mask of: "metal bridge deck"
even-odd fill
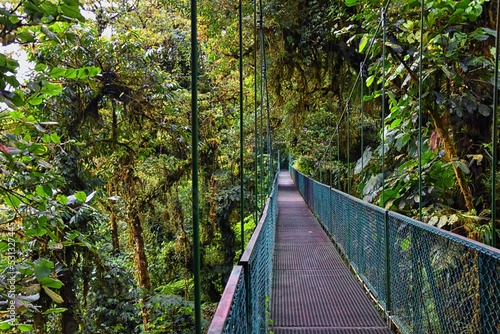
[[[271,328],[274,334],[361,334],[376,333],[384,334],[391,333],[381,316],[359,282],[353,275],[336,250],[329,238],[311,212],[294,185],[288,171],[281,171],[279,177],[278,200],[278,215],[274,261],[270,317],[272,322]]]

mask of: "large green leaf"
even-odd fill
[[[41,258],[37,259],[34,263],[34,272],[37,279],[39,281],[44,278],[48,277],[51,273],[54,266],[54,263],[48,260]]]
[[[44,286],[51,288],[59,289],[60,288],[64,285],[63,284],[60,280],[54,279],[50,277],[44,277],[38,280],[41,285]]]
[[[87,196],[85,192],[81,191],[77,192],[74,195],[77,200],[82,203],[85,203]]]

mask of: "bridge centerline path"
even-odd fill
[[[273,282],[271,299],[270,318],[272,322],[271,328],[275,334],[363,334],[373,333],[387,334],[392,333],[357,279],[353,276],[348,267],[343,261],[331,241],[305,203],[294,184],[287,170],[282,170],[279,175],[278,192],[278,215],[273,266]]]

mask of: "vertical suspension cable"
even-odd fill
[[[382,116],[381,114],[382,122],[382,183],[382,190],[380,203],[383,208],[385,205],[385,194],[384,196],[385,188],[385,102],[386,104],[385,97],[385,92],[386,74],[385,70],[386,50],[386,7],[382,7],[382,32],[383,36],[382,53],[382,94],[381,98],[382,106]]]
[[[496,177],[498,160],[497,155],[498,129],[497,130],[498,112],[498,78],[500,54],[500,0],[497,0],[496,34],[496,46],[495,59],[494,76],[493,99],[493,118],[492,141],[492,173],[491,196],[491,228],[492,232],[491,247],[497,247],[496,218],[497,214],[496,199]]]
[[[419,216],[419,220],[422,221],[422,200],[423,202],[422,193],[423,195],[422,186],[423,181],[422,178],[423,175],[422,170],[422,126],[423,108],[422,104],[423,86],[423,45],[424,20],[425,8],[425,0],[421,0],[421,7],[420,38],[419,66],[419,82],[418,113],[418,120],[419,118],[418,127],[418,171],[419,175],[418,180],[419,205],[418,208]]]
[[[193,227],[194,277],[195,311],[195,334],[201,334],[201,299],[200,260],[200,237],[199,214],[199,196],[198,173],[198,135],[199,131],[198,116],[198,65],[197,24],[197,0],[191,0],[191,55],[192,81],[191,117],[192,139],[192,205]]]
[[[346,117],[346,121],[347,129],[346,133],[347,137],[347,141],[346,145],[347,145],[346,149],[347,153],[347,165],[346,163],[347,169],[347,194],[350,194],[350,106],[349,101],[347,101],[346,110],[347,110]]]
[[[273,182],[274,167],[273,158],[272,137],[271,129],[270,108],[268,89],[267,79],[265,79],[266,100],[267,116],[268,145],[269,157],[269,170],[270,174],[269,187],[269,191],[271,190]]]
[[[262,0],[261,2],[260,14],[261,20],[261,45],[262,51],[263,73],[263,81],[266,105],[266,112],[267,120],[266,125],[267,129],[266,133],[267,145],[267,149],[269,157],[268,165],[269,179],[269,192],[272,186],[273,180],[273,169],[271,137],[270,114],[270,109],[268,89],[267,74],[267,65],[265,45],[264,41],[263,28],[263,15]]]
[[[263,50],[264,72],[264,80],[266,100],[267,120],[267,142],[269,158],[269,193],[272,187],[273,181],[273,158],[272,141],[271,132],[270,111],[269,94],[268,90],[267,71],[267,66],[265,46]]]
[[[361,79],[360,82],[360,97],[361,95],[360,112],[361,124],[360,128],[361,156],[361,176],[364,169],[364,85],[365,85],[363,73],[364,63],[363,61],[360,65],[360,71],[359,75]]]
[[[260,153],[261,157],[260,162],[260,183],[262,207],[264,206],[265,198],[262,193],[262,191],[264,188],[264,154],[263,121],[264,92],[263,91],[264,88],[263,83],[263,15],[262,0],[259,0],[260,22],[259,21],[260,35],[260,95],[260,135],[261,133],[260,144],[261,151]]]
[[[329,51],[330,53],[328,57],[333,61],[330,65],[330,73],[329,82],[330,80],[329,87],[330,91],[333,91],[333,87],[334,81],[333,82],[335,64],[334,57],[330,56],[333,54],[333,43],[329,43]],[[334,163],[334,158],[331,145],[332,145],[333,139],[334,134],[333,134],[329,142],[330,158],[330,163],[329,161],[330,166],[329,171],[330,169],[329,175],[330,173],[330,184],[329,182],[330,187],[333,187],[333,183]]]
[[[254,131],[255,135],[254,142],[255,169],[254,167],[255,178],[254,182],[255,192],[255,224],[257,224],[259,218],[258,216],[259,206],[258,202],[259,198],[258,193],[258,125],[257,118],[258,120],[257,105],[258,100],[257,91],[257,0],[253,0],[254,22]]]
[[[336,128],[337,134],[337,178],[338,184],[337,188],[340,192],[341,190],[341,185],[340,174],[341,176],[340,167],[340,138],[339,129],[339,125],[338,123]]]
[[[239,0],[239,94],[240,128],[240,203],[241,237],[241,246],[242,256],[245,248],[244,231],[244,126],[243,93],[243,37],[242,10],[242,0]]]

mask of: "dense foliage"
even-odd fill
[[[268,11],[273,23],[270,33],[272,53],[277,56],[271,76],[277,100],[289,116],[284,120],[290,125],[285,135],[300,169],[355,195],[408,215],[418,217],[417,210],[421,200],[424,221],[488,243],[490,239],[492,118],[495,28],[495,3],[487,1],[425,1],[422,46],[420,42],[420,1],[350,1],[332,7],[328,1],[308,1],[270,2]],[[422,171],[423,189],[421,197],[418,190],[419,170],[418,166],[419,78],[419,49],[423,51],[422,72]],[[382,9],[386,6],[385,58],[383,53]],[[383,84],[385,93],[385,106],[381,105]],[[386,112],[382,120],[382,106]]]
[[[27,53],[31,70],[7,53],[1,55],[1,95],[4,106],[1,113],[0,164],[1,280],[0,301],[4,310],[0,329],[13,332],[32,331],[38,333],[109,333],[164,332],[191,333],[193,329],[192,238],[190,188],[191,163],[190,96],[190,27],[188,2],[151,1],[131,2],[90,2],[67,1],[24,1],[3,3],[1,11],[2,37],[5,43],[19,46]],[[208,2],[201,5],[203,14],[200,35],[200,152],[203,298],[208,322],[233,264],[239,256],[239,174],[237,122],[237,42],[219,39],[222,30],[234,35],[238,28],[233,16],[215,18]],[[245,178],[248,238],[253,227],[254,182]],[[244,160],[249,172],[253,170],[253,154],[247,154]],[[20,73],[27,78],[25,82],[16,79]],[[248,134],[247,143],[253,143],[252,135]]]
[[[20,62],[16,55],[3,50],[0,58],[0,329],[16,333],[189,333],[193,332],[192,230],[191,217],[190,26],[188,1],[154,0],[135,1],[22,0],[0,2],[0,36],[5,46],[16,46],[26,52],[30,64]],[[228,1],[199,1],[200,80],[199,84],[202,281],[205,323],[208,323],[233,264],[240,257],[240,182],[244,182],[247,234],[255,227],[254,209],[259,210],[268,181],[265,105],[270,104],[270,119],[275,150],[290,151],[300,169],[367,200],[415,216],[419,200],[424,204],[424,221],[487,242],[493,232],[489,229],[490,203],[493,55],[495,5],[485,0],[442,1],[426,2],[424,26],[423,97],[424,114],[423,167],[424,192],[421,199],[418,193],[418,59],[420,44],[420,4],[414,0],[390,3],[387,12],[387,56],[383,59],[380,26],[381,1],[267,0],[263,2],[262,39],[254,28],[254,3],[244,2],[245,130],[244,162],[239,161],[238,24],[236,4]],[[385,120],[380,119],[382,83],[386,90]],[[239,163],[245,166],[245,177],[240,180]],[[266,50],[267,66],[261,65]]]

